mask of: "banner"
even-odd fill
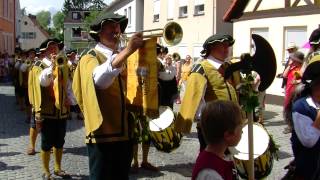
[[[159,114],[158,109],[158,66],[156,54],[156,47],[157,39],[156,37],[144,41],[144,46],[136,51],[128,58],[127,63],[127,91],[126,96],[129,103],[126,108],[130,111],[141,113],[146,116],[153,118],[158,117]]]

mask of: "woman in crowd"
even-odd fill
[[[185,59],[184,63],[181,68],[181,77],[179,81],[180,91],[180,99],[182,99],[184,95],[187,79],[189,75],[191,72],[192,67],[193,63],[193,61],[190,55],[187,55]]]
[[[296,167],[295,172],[295,179],[313,180],[319,178],[320,168],[320,111],[320,70],[319,72],[320,64],[320,54],[312,58],[303,75],[302,80],[304,87],[300,98],[293,103],[292,112],[292,120],[293,126],[291,140],[293,153],[295,158],[295,163]]]
[[[291,98],[291,96],[296,86],[300,81],[301,77],[300,72],[304,58],[304,54],[301,52],[297,51],[289,56],[289,63],[285,70],[283,74],[283,77],[287,79],[286,85],[285,88],[285,95],[286,93],[284,104],[284,109],[286,112],[286,108],[287,108]],[[289,122],[288,123],[287,121],[288,125],[284,130],[284,131],[282,132],[286,134],[291,132],[291,128],[292,128]]]

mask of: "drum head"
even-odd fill
[[[256,158],[263,154],[267,149],[269,145],[269,136],[265,129],[262,127],[260,126],[262,125],[253,124],[253,132],[254,158]],[[236,147],[229,149],[234,153],[234,157],[241,160],[249,160],[248,133],[248,125],[245,125],[243,129],[243,133],[241,139],[239,143]]]
[[[149,127],[151,131],[159,131],[163,130],[169,126],[170,126],[174,119],[174,115],[170,107],[164,106],[160,106],[159,109],[159,118],[155,119],[149,121]]]

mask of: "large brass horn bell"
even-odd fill
[[[180,43],[182,39],[183,35],[183,31],[181,27],[178,23],[174,22],[171,22],[167,23],[163,30],[163,37],[165,41],[168,45],[175,45]]]

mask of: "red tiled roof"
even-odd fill
[[[249,0],[233,0],[233,2],[227,11],[224,15],[223,20],[226,22],[232,22],[232,20],[240,18],[243,14],[243,12],[249,2]]]

